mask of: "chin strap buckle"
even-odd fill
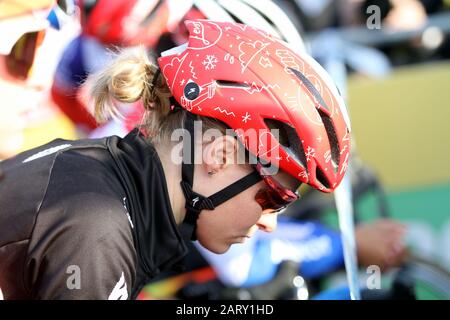
[[[185,205],[186,211],[187,209],[185,218],[183,222],[185,232],[183,233],[192,240],[196,240],[196,222],[198,218],[201,211],[205,209],[208,210],[214,210],[215,207],[212,200],[197,193],[193,191],[191,186],[185,181],[181,181],[180,183],[186,200]]]
[[[213,210],[216,208],[215,207],[212,201],[207,197],[201,195],[193,191],[191,186],[187,183],[185,181],[181,181],[180,183],[186,200],[185,208],[189,211],[197,212],[200,213],[200,211],[205,209],[208,210]]]

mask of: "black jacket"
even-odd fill
[[[69,141],[58,139],[38,148],[27,151],[0,163],[4,176],[0,183],[0,287],[5,299],[118,299],[135,298],[141,289],[152,277],[176,263],[186,254],[187,249],[173,217],[163,169],[155,149],[144,138],[138,131],[134,130],[123,139],[114,136],[102,139]]]

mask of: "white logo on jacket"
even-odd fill
[[[108,300],[127,300],[128,298],[128,294],[127,285],[125,279],[123,271],[119,280],[113,289],[108,298]]]
[[[133,223],[131,219],[131,217],[128,211],[126,204],[126,199],[127,201],[126,197],[123,197],[123,205],[126,211],[126,214],[130,224],[133,229],[134,229],[134,227]]]
[[[57,146],[56,146],[39,152],[31,156],[24,160],[23,159],[23,163],[29,162],[43,157],[57,152],[60,150],[65,149],[72,146],[71,144],[65,144]]]

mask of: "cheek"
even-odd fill
[[[262,214],[262,209],[255,199],[255,194],[259,188],[257,184],[257,186],[251,188],[240,194],[236,198],[236,200],[233,204],[233,208],[229,211],[233,213],[234,219],[240,227],[248,228],[254,225],[258,221]]]
[[[222,253],[226,251],[232,243],[235,243],[235,237],[248,233],[249,229],[256,225],[262,214],[262,210],[255,198],[256,193],[264,182],[261,182],[242,192],[233,198],[225,202],[213,211],[202,211],[197,222],[197,236],[199,241],[203,246],[211,251],[218,253]]]
[[[244,192],[240,194],[219,206],[213,211],[202,211],[197,222],[197,237],[209,240],[226,238],[242,232],[256,224],[262,214],[262,210],[258,203],[255,201],[254,196],[254,192]]]
[[[200,244],[207,249],[217,254],[220,254],[226,252],[231,244],[229,240],[230,225],[228,225],[228,220],[226,216],[226,212],[221,212],[218,208],[213,211],[203,211],[197,221],[197,238]]]

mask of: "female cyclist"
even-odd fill
[[[187,253],[184,239],[197,239],[206,248],[216,253],[225,253],[233,243],[243,242],[259,228],[269,232],[275,228],[276,212],[296,199],[295,191],[302,182],[322,191],[331,192],[338,186],[346,171],[350,146],[350,127],[343,100],[325,71],[309,56],[296,54],[283,42],[259,29],[236,23],[196,20],[185,22],[190,34],[188,43],[164,52],[154,64],[143,50],[135,53],[125,52],[94,78],[92,92],[97,120],[105,120],[118,114],[115,103],[142,100],[147,112],[140,127],[122,139],[116,136],[101,139],[71,141],[57,140],[0,163],[6,175],[0,184],[0,286],[6,299],[124,299],[136,297],[143,285],[162,270],[172,267]]]

